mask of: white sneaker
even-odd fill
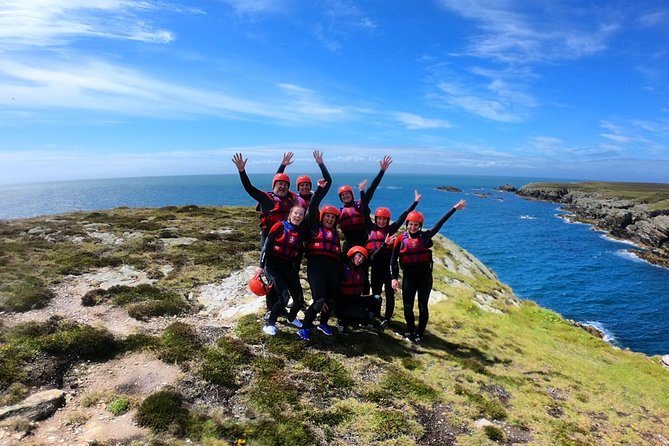
[[[265,325],[263,328],[263,332],[267,334],[272,336],[276,335],[277,331],[276,327],[273,325]]]
[[[297,319],[297,318],[288,322],[298,328],[302,328],[303,326],[302,322]]]

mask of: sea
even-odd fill
[[[558,204],[524,199],[512,193],[499,192],[495,188],[506,183],[519,187],[530,182],[552,180],[536,178],[400,174],[388,172],[373,197],[371,207],[387,206],[397,216],[413,202],[415,189],[423,196],[418,208],[425,215],[427,229],[461,198],[467,200],[467,208],[455,214],[441,229],[443,234],[476,256],[495,272],[499,279],[510,286],[517,295],[558,312],[566,318],[594,325],[606,334],[606,340],[614,345],[651,355],[669,353],[669,270],[642,261],[629,251],[637,248],[629,243],[616,240],[586,224],[570,223]],[[13,219],[62,213],[71,211],[108,209],[116,207],[159,207],[169,205],[255,205],[254,201],[243,190],[237,174],[217,175],[154,177],[59,182],[0,186],[0,219]],[[350,184],[354,187],[364,179],[371,181],[376,173],[364,174],[337,174],[332,189],[322,203],[339,205],[336,189],[339,185]],[[269,188],[272,174],[258,174],[249,176],[253,184],[264,190]],[[440,186],[455,186],[463,192],[444,192],[436,189]]]

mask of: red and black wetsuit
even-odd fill
[[[372,220],[370,216],[369,207],[365,213],[365,225],[368,232],[368,238],[365,246],[370,256],[370,279],[371,291],[373,295],[381,295],[383,289],[385,289],[386,303],[384,318],[389,323],[394,313],[395,301],[395,295],[391,284],[392,280],[390,269],[390,265],[392,249],[384,243],[386,236],[395,234],[403,224],[409,212],[413,211],[419,203],[415,200],[409,208],[402,213],[394,223],[389,222],[384,228],[379,228]]]
[[[314,194],[313,190],[307,195],[298,194],[299,205],[307,209]],[[332,184],[332,178],[329,172],[324,163],[318,164],[322,175],[322,178],[326,180],[328,184]],[[284,173],[286,165],[280,164],[278,170],[277,168],[277,173]],[[297,184],[294,186],[297,188]],[[313,183],[312,186],[313,189]]]
[[[409,333],[423,336],[429,318],[428,303],[433,281],[432,272],[432,253],[430,248],[434,245],[432,239],[439,231],[443,225],[454,213],[456,209],[452,208],[442,217],[431,230],[420,230],[415,234],[410,234],[408,230],[399,235],[393,249],[391,259],[391,273],[392,279],[398,279],[400,266],[403,272],[402,287],[402,295],[404,315]],[[413,310],[416,294],[418,295],[419,322],[416,329]]]
[[[339,224],[341,230],[345,239],[342,250],[345,254],[352,246],[364,246],[368,236],[368,232],[365,227],[363,214],[365,213],[369,203],[372,199],[375,192],[382,179],[385,172],[381,169],[375,177],[364,195],[362,193],[359,200],[342,205],[340,209],[341,214]]]
[[[335,307],[335,313],[338,319],[339,325],[345,326],[359,324],[368,325],[380,309],[380,301],[369,295],[363,295],[365,270],[360,266],[356,267],[350,259],[342,264],[340,275],[340,284],[339,291]]]
[[[337,295],[339,285],[338,274],[341,257],[341,247],[336,225],[329,229],[324,227],[320,221],[319,205],[329,189],[330,183],[324,188],[318,187],[307,211],[307,239],[305,245],[305,251],[307,259],[307,276],[311,291],[312,299],[311,305],[307,308],[303,322],[303,328],[311,328],[318,313],[321,312],[320,324],[327,324],[333,306]]]
[[[260,266],[264,268],[266,277],[272,282],[277,298],[270,311],[267,323],[274,326],[277,319],[285,310],[291,296],[293,300],[293,304],[287,317],[289,321],[293,321],[302,307],[304,302],[303,292],[299,276],[300,265],[304,249],[304,228],[295,226],[287,221],[282,221],[275,224],[269,231],[261,253],[261,261]]]
[[[260,244],[260,250],[264,246],[267,235],[271,227],[276,223],[287,219],[290,208],[299,204],[296,193],[288,191],[285,197],[278,197],[271,191],[265,192],[253,186],[245,170],[239,172],[240,178],[245,191],[254,199],[258,202],[257,208],[261,213],[260,219],[261,223]],[[276,293],[273,286],[266,296],[266,301],[267,309],[271,311],[277,299]]]

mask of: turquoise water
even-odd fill
[[[396,175],[388,173],[374,197],[371,207],[388,206],[396,216],[412,202],[415,188],[424,195],[419,208],[425,215],[428,227],[461,198],[468,200],[468,209],[455,214],[443,228],[442,233],[475,255],[496,272],[500,280],[510,285],[516,294],[559,312],[567,318],[594,324],[605,330],[613,344],[649,354],[667,354],[669,348],[669,270],[648,264],[627,253],[629,245],[608,239],[587,225],[571,224],[557,216],[557,204],[524,200],[512,194],[493,191],[494,187],[507,183],[518,186],[541,179],[431,175]],[[157,177],[0,186],[0,219],[20,218],[79,210],[106,209],[119,206],[144,207],[193,204],[206,205],[252,205],[253,201],[243,191],[237,175]],[[336,187],[345,183],[356,185],[364,175],[335,175],[335,186],[323,203],[337,204]],[[251,175],[252,182],[260,187],[269,185],[272,175]],[[462,189],[463,193],[439,192],[435,188],[441,185],[452,185]],[[489,193],[488,198],[479,198],[475,194]],[[373,173],[366,177],[371,182]]]

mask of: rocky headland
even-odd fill
[[[617,238],[631,241],[643,249],[633,250],[636,255],[652,263],[669,267],[669,185],[663,184],[585,182],[587,183],[531,183],[520,188],[516,193],[520,196],[563,204],[564,209],[572,213],[575,220],[591,224],[596,228],[607,232]]]
[[[257,213],[249,208],[184,206],[155,209],[118,209],[0,222],[0,445],[175,445],[322,446],[359,444],[385,446],[613,444],[669,445],[669,372],[661,367],[662,359],[615,348],[584,327],[530,301],[521,300],[475,257],[442,236],[435,238],[433,287],[430,300],[430,319],[424,342],[415,347],[390,331],[361,327],[346,335],[325,336],[316,331],[310,344],[302,342],[291,325],[281,322],[276,337],[262,333],[264,298],[253,295],[246,286],[258,260]],[[399,330],[405,329],[399,297],[392,324]],[[310,289],[303,280],[307,301]]]

